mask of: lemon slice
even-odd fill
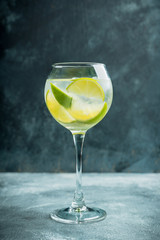
[[[56,98],[55,98],[50,90],[48,90],[46,96],[46,103],[49,110],[51,114],[56,120],[61,122],[64,123],[70,123],[75,121],[75,120],[62,105],[59,104],[59,102],[57,102]]]
[[[89,78],[82,78],[74,80],[67,88],[68,93],[72,96],[72,102],[71,106],[68,110],[70,114],[71,115],[77,120],[83,122],[88,122],[88,123],[93,119],[95,122],[98,121],[98,117],[101,120],[106,113],[107,111],[107,103],[104,102],[105,95],[103,90],[99,83],[95,79]]]

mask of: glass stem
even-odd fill
[[[75,211],[80,211],[84,209],[85,208],[85,204],[82,189],[82,157],[83,145],[85,136],[85,132],[84,134],[73,134],[73,138],[75,147],[76,155],[76,189],[74,194],[74,198],[72,203],[71,208],[77,210]]]

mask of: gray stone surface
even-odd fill
[[[46,107],[44,101],[43,90],[46,79],[51,69],[51,65],[56,62],[71,61],[85,61],[102,62],[106,64],[112,80],[114,89],[114,97],[113,104],[107,116],[104,120],[87,133],[85,144],[84,171],[137,172],[160,172],[160,113],[159,109],[160,95],[160,16],[160,0],[154,0],[76,0],[23,0],[19,1],[11,0],[0,0],[0,28],[1,32],[0,47],[0,150],[0,171],[55,172],[74,172],[74,158],[73,145],[70,133],[53,120]],[[66,159],[70,159],[69,165]]]
[[[49,218],[49,213],[54,209],[70,205],[73,195],[75,178],[74,174],[45,174],[39,173],[35,174],[23,173],[0,173],[0,239],[3,240],[64,240],[150,240],[160,240],[160,174],[83,174],[83,187],[87,205],[101,207],[107,211],[107,218],[103,221],[96,223],[84,225],[68,225],[55,222]]]

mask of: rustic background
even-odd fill
[[[1,21],[0,30],[1,34],[0,43],[0,165],[0,171],[55,172],[70,172],[75,171],[75,165],[73,143],[71,133],[54,121],[45,106],[43,92],[45,81],[53,63],[68,61],[87,61],[102,62],[106,64],[112,80],[114,89],[114,100],[107,117],[87,133],[85,142],[84,155],[84,171],[104,172],[109,171],[114,172],[160,172],[160,60],[160,0],[125,0],[121,1],[115,0],[83,0],[79,1],[53,0],[0,0],[0,15]]]

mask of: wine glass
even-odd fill
[[[50,214],[51,218],[59,222],[73,224],[96,222],[105,219],[106,215],[105,211],[97,207],[91,208],[86,206],[82,190],[82,152],[85,135],[88,129],[89,129],[101,121],[108,111],[112,103],[113,91],[111,81],[104,64],[100,63],[84,62],[68,62],[64,63],[58,63],[54,64],[51,72],[45,84],[45,101],[49,111],[56,121],[66,128],[70,130],[73,136],[76,154],[76,188],[71,206],[64,208],[55,210]]]

